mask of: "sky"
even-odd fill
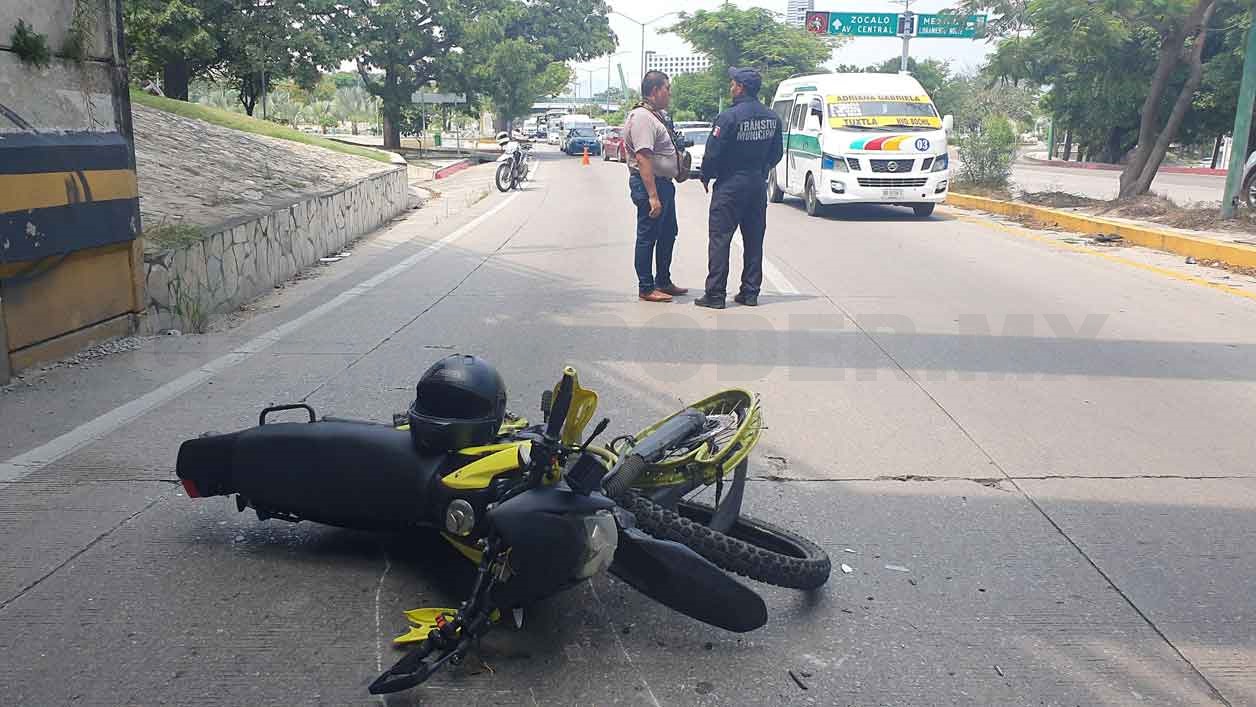
[[[976,70],[992,50],[992,45],[983,40],[947,39],[913,39],[910,44],[911,57],[918,59],[934,58],[949,61],[954,71]],[[616,14],[610,14],[610,26],[620,40],[617,52],[625,52],[610,59],[612,85],[618,85],[616,65],[622,63],[625,76],[631,86],[639,83],[641,60],[641,26]],[[835,51],[830,66],[837,64],[868,65],[901,55],[902,43],[898,37],[884,38],[859,37],[849,39],[847,44]],[[608,0],[612,9],[639,21],[646,22],[674,10],[678,4],[675,0]],[[666,54],[691,53],[692,49],[677,36],[660,31],[674,21],[673,15],[647,26],[645,36],[645,50]],[[607,82],[607,57],[576,65],[579,96],[589,96],[590,81],[593,94],[605,90]],[[887,0],[815,0],[816,11],[901,11],[904,3]],[[914,0],[911,8],[917,12],[935,12],[955,5],[954,0]],[[770,0],[765,2],[733,1],[742,8],[760,7],[784,14],[787,0]],[[702,9],[714,10],[723,4],[723,0],[685,0],[682,7],[690,12]]]

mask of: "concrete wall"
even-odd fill
[[[120,0],[85,0],[93,10],[89,25],[88,57],[84,62],[57,55],[71,26],[77,0],[0,0],[0,330],[6,330],[7,343],[0,348],[0,375],[10,363],[14,371],[68,353],[100,339],[134,330],[143,302],[140,290],[141,254],[135,240],[140,227],[125,56],[121,41]],[[45,36],[54,56],[51,65],[42,69],[23,63],[7,44],[19,18]]]
[[[398,167],[337,190],[305,199],[259,218],[229,223],[208,230],[209,236],[189,247],[145,254],[146,314],[143,327],[150,333],[172,328],[187,332],[200,331],[213,318],[233,311],[244,303],[266,293],[324,257],[341,252],[348,242],[380,227],[409,207],[410,199],[406,167]]]

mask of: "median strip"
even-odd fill
[[[1193,257],[1198,260],[1215,260],[1229,265],[1252,268],[1256,266],[1256,247],[1239,243],[1232,243],[1205,237],[1188,235],[1173,231],[1144,226],[1049,208],[951,192],[946,201],[947,205],[1009,216],[1028,218],[1043,224],[1082,234],[1114,234],[1120,236],[1125,242],[1176,254]]]

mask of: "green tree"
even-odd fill
[[[672,108],[673,118],[677,120],[704,120],[711,121],[728,102],[728,80],[726,74],[719,74],[714,69],[702,72],[678,75],[672,78]]]
[[[356,76],[350,75],[354,82],[344,86],[340,85],[340,76],[336,77],[337,88],[335,89],[334,106],[335,114],[339,119],[350,123],[351,132],[354,136],[359,134],[359,123],[373,124],[376,120],[379,112],[379,100],[367,92]]]
[[[201,7],[203,0],[125,0],[123,8],[130,72],[136,77],[155,78],[159,77],[166,97],[187,101],[189,85],[193,78],[204,76],[219,62],[219,45],[208,17]]]
[[[558,95],[572,79],[571,71],[563,64],[568,61],[585,61],[612,51],[616,44],[607,16],[609,9],[604,0],[536,0],[524,3],[504,0],[491,11],[483,12],[466,32],[465,52],[450,62],[450,72],[446,78],[468,90],[486,95],[491,100],[501,128],[509,121],[526,113],[531,104],[539,98]]]
[[[693,13],[682,12],[679,21],[666,30],[680,36],[696,49],[712,58],[712,72],[716,77],[725,76],[729,66],[755,67],[763,76],[762,95],[771,97],[780,81],[794,74],[823,71],[822,65],[831,58],[832,50],[840,44],[837,38],[822,38],[803,29],[780,21],[775,13],[761,8],[741,9],[727,2],[716,11],[699,10]]]
[[[394,149],[400,147],[400,126],[403,108],[411,104],[411,97],[418,89],[439,77],[444,59],[459,54],[452,50],[459,48],[467,25],[479,10],[478,3],[455,3],[451,0],[354,0],[349,4],[351,11],[337,16],[337,28],[339,37],[352,48],[352,55],[366,90],[380,99],[383,119],[384,147]]]

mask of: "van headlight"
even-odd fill
[[[829,155],[823,155],[822,160],[822,169],[827,170],[831,170],[844,173],[850,171],[845,159],[841,157],[837,157]]]
[[[931,169],[931,172],[941,172],[947,170],[949,167],[949,154],[944,153],[936,158]]]
[[[616,522],[610,511],[602,510],[583,518],[586,535],[585,551],[576,573],[576,579],[587,579],[607,569],[612,564],[617,549],[618,537]]]

